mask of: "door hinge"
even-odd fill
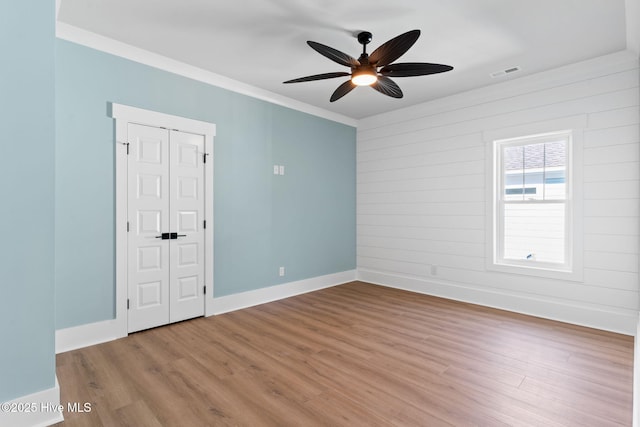
[[[203,223],[203,229],[206,229],[206,220],[204,220]]]
[[[206,295],[206,286],[204,286],[203,289],[203,294]]]
[[[127,232],[131,231],[130,230],[130,224],[127,220]]]
[[[203,155],[203,163],[207,164],[206,163],[207,154],[205,152]]]
[[[116,142],[125,146],[126,146],[126,154],[129,155],[130,145],[130,144],[131,143],[127,142],[116,141]]]
[[[129,310],[130,306],[130,301],[131,300],[127,299],[127,310]]]

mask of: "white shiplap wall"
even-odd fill
[[[402,110],[365,119],[358,124],[357,203],[357,246],[359,279],[371,282],[634,335],[637,326],[640,205],[640,151],[639,74],[637,57],[627,52],[620,53],[510,81]],[[583,274],[580,282],[487,271],[486,266],[487,204],[486,174],[490,173],[485,142],[487,136],[506,128],[548,124],[553,132],[553,123],[570,120],[584,125],[582,159],[583,182],[582,235]]]

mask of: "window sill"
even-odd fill
[[[550,268],[537,265],[530,265],[532,266],[493,262],[486,265],[487,270],[496,272],[521,275],[534,276],[536,277],[579,282],[583,280],[582,269],[566,270]]]

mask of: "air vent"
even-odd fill
[[[517,72],[521,70],[522,69],[518,66],[514,66],[506,69],[491,73],[490,76],[493,78],[495,78],[503,76]]]

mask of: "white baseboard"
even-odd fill
[[[127,336],[126,323],[117,319],[113,319],[69,328],[62,329],[56,331],[56,344],[55,342],[56,353],[60,353],[77,349],[118,339]]]
[[[23,427],[43,427],[48,426],[64,421],[63,413],[65,408],[60,408],[60,391],[58,381],[55,377],[55,387],[44,390],[6,402],[2,404],[3,409],[0,412],[0,426]],[[4,407],[8,405],[9,411]]]
[[[206,298],[205,316],[215,315],[277,300],[300,294],[334,286],[356,280],[356,269],[343,272],[336,273],[273,286],[256,290],[215,298]],[[128,336],[125,319],[113,319],[64,329],[56,330],[56,354],[110,341]]]
[[[356,270],[351,270],[343,272],[336,273],[273,286],[256,290],[215,298],[212,301],[211,311],[206,315],[215,315],[266,303],[313,291],[335,286],[356,280]]]
[[[491,291],[466,285],[442,281],[428,280],[385,273],[364,269],[358,269],[357,279],[362,281],[379,285],[480,305],[563,322],[619,333],[632,336],[636,334],[638,319],[637,312],[621,310],[605,310],[584,306],[569,304],[553,300]]]

